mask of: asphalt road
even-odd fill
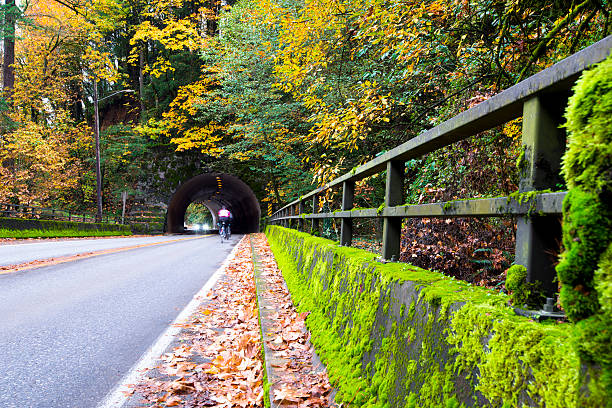
[[[230,242],[221,244],[218,235],[141,248],[0,276],[0,408],[46,407],[95,407],[135,363],[175,318],[221,264],[240,237],[234,236]]]
[[[131,246],[176,240],[180,236],[150,236],[148,237],[132,237],[112,238],[90,239],[66,240],[52,241],[41,241],[0,245],[0,266],[13,265],[28,262],[35,260],[72,255],[83,253]]]

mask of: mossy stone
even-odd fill
[[[522,265],[512,265],[506,272],[505,288],[509,291],[513,305],[517,306],[521,306],[527,303],[529,292],[527,285],[527,269]]]
[[[332,383],[339,390],[335,401],[347,407],[373,408],[392,407],[469,407],[484,406],[574,408],[585,406],[581,402],[580,360],[572,342],[573,325],[539,323],[516,315],[507,305],[507,296],[451,279],[440,274],[405,264],[383,264],[375,261],[377,255],[353,248],[340,247],[331,241],[281,227],[268,227],[266,234],[298,310],[310,313],[306,322],[312,334],[312,341],[327,369]]]

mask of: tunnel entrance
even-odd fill
[[[195,201],[203,204],[211,210],[215,223],[218,210],[223,206],[230,210],[234,217],[232,224],[232,233],[245,233],[258,232],[261,213],[259,203],[250,187],[237,177],[228,174],[214,173],[207,173],[192,178],[181,185],[173,195],[168,207],[166,222],[166,232],[173,233],[184,233],[185,214],[189,205]]]

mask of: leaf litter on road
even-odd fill
[[[159,366],[139,384],[134,387],[134,395],[140,399],[140,406],[167,407],[239,407],[246,408],[263,406],[263,370],[260,352],[261,346],[251,253],[248,241],[243,239],[239,244],[234,258],[229,262],[224,275],[202,301],[198,310],[186,323],[181,324],[180,345],[161,357]]]
[[[258,267],[263,270],[259,276],[264,280],[266,290],[259,294],[261,304],[271,309],[272,313],[261,312],[270,324],[266,324],[264,338],[267,347],[274,354],[271,366],[272,375],[268,373],[269,378],[276,380],[269,387],[273,402],[284,407],[324,407],[335,406],[331,397],[332,389],[326,372],[315,356],[314,350],[309,340],[311,335],[306,328],[305,320],[309,313],[298,313],[294,306],[281,272],[277,265],[266,238],[264,234],[253,234],[252,242],[257,255]]]

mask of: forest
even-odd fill
[[[606,0],[157,0],[4,0],[2,7],[2,89],[0,105],[0,203],[26,204],[92,212],[96,209],[95,102],[99,103],[100,153],[104,213],[121,214],[121,193],[128,193],[128,207],[164,201],[181,182],[192,175],[208,171],[233,173],[249,184],[261,202],[263,215],[340,175],[610,34],[612,5]],[[407,163],[406,204],[505,195],[517,191],[521,124],[517,121]],[[421,266],[487,281],[483,270],[503,270],[512,262],[513,220],[420,220],[406,221],[402,250]],[[383,181],[375,177],[358,182],[356,206],[377,207],[384,199]],[[376,246],[377,225],[362,224],[363,244]],[[326,235],[333,237],[334,224]]]

